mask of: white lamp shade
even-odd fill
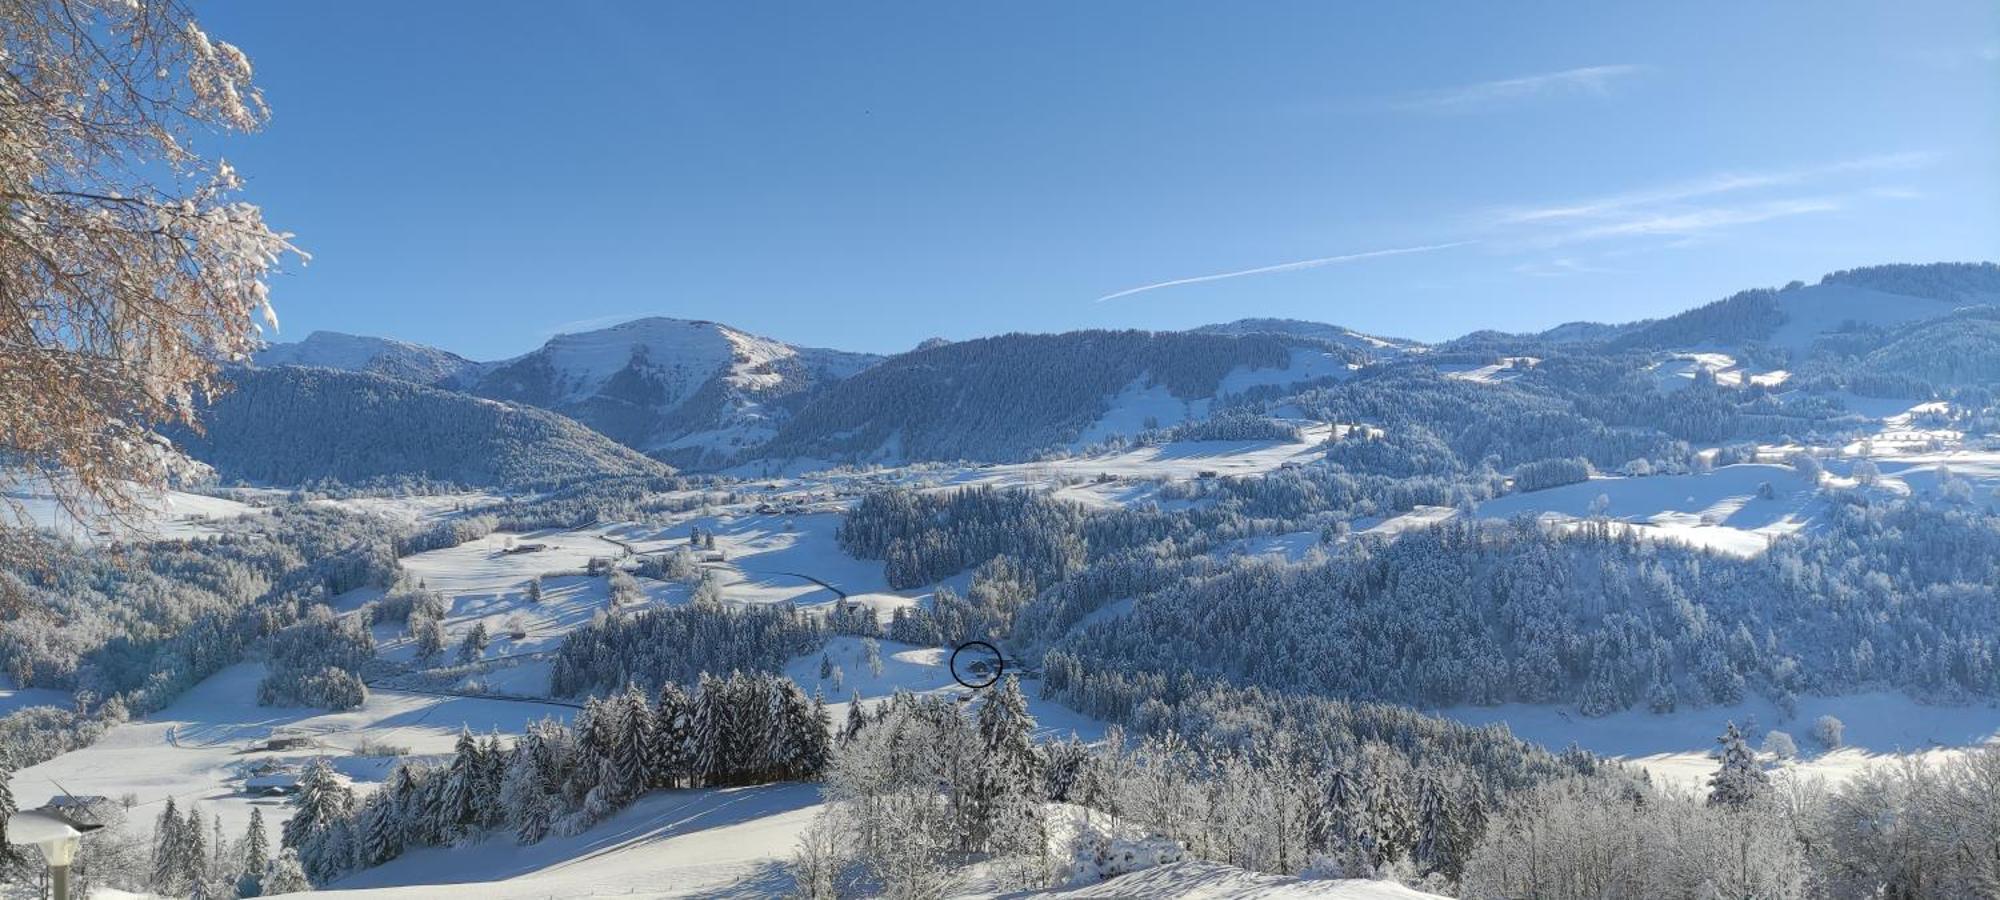
[[[30,810],[17,812],[8,820],[7,836],[10,842],[20,844],[34,844],[39,848],[50,866],[68,866],[73,862],[82,834],[66,820],[45,812]]]

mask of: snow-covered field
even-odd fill
[[[16,480],[0,474],[0,525],[14,522],[17,514],[24,516],[27,523],[85,544],[102,544],[114,541],[183,540],[219,533],[212,523],[257,512],[256,507],[230,500],[178,491],[143,497],[137,509],[122,515],[111,515],[93,504],[75,512],[61,504],[45,483]]]
[[[1500,362],[1481,366],[1450,364],[1438,366],[1439,371],[1450,378],[1481,383],[1497,383],[1514,379],[1541,362],[1537,357],[1504,357]]]
[[[39,688],[17,688],[10,678],[0,674],[0,717],[23,708],[38,706],[68,706],[71,702],[70,695],[62,691]]]
[[[577,837],[552,837],[524,848],[503,834],[466,848],[417,848],[384,865],[350,875],[309,896],[328,895],[389,898],[474,897],[483,899],[572,897],[740,897],[781,896],[793,887],[782,867],[820,806],[818,785],[783,783],[749,787],[654,792]]]
[[[1208,476],[1254,475],[1273,471],[1288,463],[1303,464],[1320,458],[1319,446],[1332,434],[1330,425],[1299,421],[1306,441],[1299,443],[1268,441],[1187,441],[1135,448],[1111,454],[965,469],[936,482],[941,488],[973,485],[1022,486],[1072,485],[1072,490],[1101,493],[1107,503],[1114,502],[1128,486],[1119,481],[1173,480],[1182,481]],[[1097,484],[1100,475],[1118,480]]]
[[[299,764],[323,754],[361,790],[371,789],[392,772],[400,757],[360,756],[353,752],[365,744],[394,745],[415,756],[449,753],[461,729],[518,734],[528,722],[547,716],[566,719],[572,710],[558,705],[374,690],[361,708],[342,712],[257,706],[255,690],[265,671],[262,663],[241,663],[208,678],[161,712],[112,728],[94,745],[15,772],[10,784],[17,799],[29,807],[64,791],[116,799],[129,796],[135,803],[135,818],[148,819],[170,795],[183,807],[196,804],[206,816],[219,816],[227,833],[241,833],[253,807],[263,807],[267,818],[282,819],[290,813],[281,800],[250,795],[243,787],[252,767],[261,762]],[[276,752],[254,752],[250,749],[274,737],[307,737],[317,746]]]
[[[1767,731],[1784,731],[1795,739],[1801,758],[1783,764],[1783,769],[1840,782],[1866,766],[1913,754],[1933,761],[1963,752],[1965,748],[2000,742],[2000,708],[1988,705],[1927,707],[1893,691],[1840,696],[1799,698],[1796,714],[1788,719],[1774,703],[1758,697],[1737,705],[1656,714],[1636,708],[1593,719],[1560,707],[1519,704],[1438,710],[1439,714],[1471,725],[1504,724],[1517,736],[1558,750],[1573,742],[1587,750],[1635,762],[1666,783],[1700,788],[1717,767],[1709,754],[1727,724],[1734,721],[1757,746]],[[1831,750],[1817,745],[1810,737],[1815,721],[1829,714],[1844,723],[1843,747]]]
[[[1294,348],[1287,368],[1261,368],[1239,367],[1226,374],[1219,382],[1213,398],[1184,399],[1174,396],[1165,385],[1154,383],[1149,376],[1136,379],[1111,398],[1108,410],[1078,438],[1073,446],[1086,447],[1115,436],[1132,435],[1148,428],[1168,428],[1207,417],[1215,399],[1228,397],[1256,387],[1296,384],[1328,378],[1343,378],[1352,374],[1353,368],[1337,355],[1316,349]]]
[[[900,690],[953,697],[969,702],[977,693],[958,684],[950,675],[947,652],[939,648],[922,648],[881,640],[882,676],[876,677],[869,669],[860,638],[839,635],[829,641],[824,654],[840,671],[840,681],[819,678],[820,657],[816,655],[796,659],[784,672],[805,690],[824,692],[836,723],[844,720],[852,694],[858,690],[866,707],[871,707]],[[1028,700],[1029,711],[1037,720],[1039,738],[1060,739],[1074,735],[1093,742],[1102,738],[1106,724],[1051,701],[1039,699],[1040,684],[1033,679],[1024,679],[1021,687]]]
[[[1222,864],[1203,861],[1189,861],[1156,867],[1082,888],[1010,895],[1023,898],[1136,898],[1143,897],[1204,898],[1254,898],[1276,900],[1291,898],[1318,898],[1322,900],[1421,900],[1440,896],[1411,889],[1390,881],[1362,880],[1338,880],[1318,881],[1250,872]]]
[[[1706,473],[1636,477],[1602,477],[1537,491],[1513,493],[1479,504],[1478,513],[1482,517],[1506,519],[1522,515],[1570,522],[1601,514],[1642,535],[1749,557],[1765,551],[1771,540],[1809,525],[1819,503],[1815,486],[1789,467],[1769,464],[1744,464],[1722,467]],[[1771,496],[1767,499],[1759,495],[1764,485],[1770,486]]]

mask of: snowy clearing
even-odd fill
[[[0,477],[0,524],[13,521],[17,509],[28,524],[85,544],[105,544],[117,541],[185,540],[221,533],[212,523],[259,512],[256,507],[226,499],[172,490],[140,497],[139,509],[121,516],[110,515],[99,505],[89,503],[80,515],[73,514],[58,501],[46,485]]]
[[[253,807],[261,807],[272,825],[291,814],[282,799],[248,795],[242,785],[252,766],[265,761],[297,766],[323,754],[363,792],[387,777],[401,759],[449,753],[462,727],[481,733],[518,734],[528,722],[547,716],[567,720],[570,709],[553,705],[372,690],[365,705],[346,712],[257,706],[256,689],[265,672],[262,663],[236,664],[201,682],[165,710],[112,728],[94,745],[15,772],[10,787],[24,805],[35,805],[59,792],[57,784],[77,793],[119,798],[129,794],[136,803],[135,818],[150,816],[171,795],[183,808],[197,804],[205,816],[219,816],[227,833],[241,832]],[[271,752],[248,752],[250,748],[274,737],[306,737],[318,746]],[[363,742],[406,748],[408,756],[370,757],[352,755]]]
[[[1481,517],[1507,519],[1523,515],[1570,523],[1596,515],[1609,517],[1625,528],[1647,537],[1711,549],[1740,556],[1755,556],[1767,549],[1772,539],[1807,527],[1816,511],[1817,488],[1790,467],[1760,463],[1725,466],[1706,473],[1636,477],[1597,477],[1581,482],[1535,491],[1513,493],[1479,504],[1478,513]],[[1772,495],[1766,500],[1759,492],[1768,484]]]
[[[1574,742],[1586,750],[1635,762],[1666,784],[1699,789],[1717,766],[1710,753],[1727,723],[1735,722],[1756,745],[1769,730],[1785,731],[1795,739],[1802,758],[1782,767],[1798,774],[1843,782],[1862,768],[1912,754],[1933,762],[1962,753],[1964,749],[2000,741],[2000,709],[1990,705],[1924,706],[1899,693],[1877,692],[1834,697],[1800,697],[1795,716],[1787,719],[1775,704],[1760,697],[1729,707],[1711,707],[1658,714],[1636,708],[1593,719],[1560,707],[1519,704],[1437,710],[1437,714],[1471,725],[1505,724],[1516,736],[1558,750]],[[1810,735],[1815,721],[1828,714],[1844,722],[1843,748],[1830,752],[1814,743]]]

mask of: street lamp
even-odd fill
[[[40,810],[14,812],[9,820],[6,833],[11,843],[35,844],[46,860],[50,875],[53,900],[69,900],[69,872],[83,834],[99,829],[100,825],[80,823],[54,813]]]

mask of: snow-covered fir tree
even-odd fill
[[[1720,763],[1717,772],[1709,778],[1710,791],[1707,799],[1708,805],[1741,808],[1753,803],[1766,794],[1770,787],[1770,778],[1757,761],[1755,753],[1732,720],[1727,725],[1724,734],[1717,738]]]

